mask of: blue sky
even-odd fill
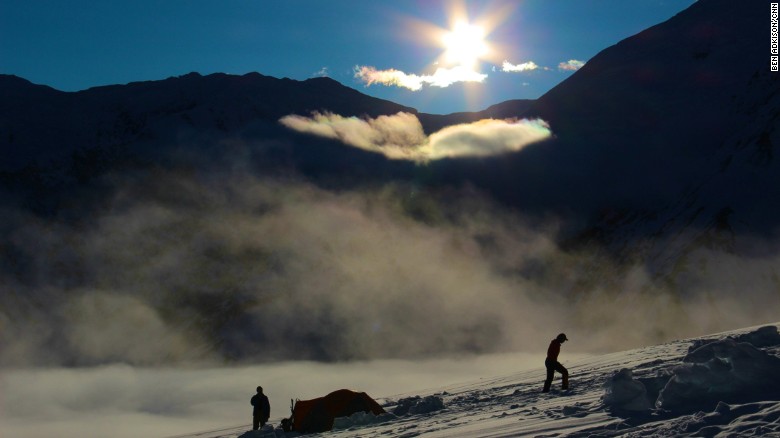
[[[399,0],[385,1],[349,0],[136,0],[132,1],[38,0],[0,0],[0,73],[12,74],[68,92],[95,86],[162,79],[195,71],[204,74],[219,72],[238,74],[256,71],[266,75],[302,80],[324,74],[364,93],[411,106],[423,112],[444,113],[481,109],[512,98],[537,98],[574,72],[560,68],[560,63],[572,60],[586,62],[601,50],[652,25],[662,22],[691,5],[695,0],[550,0],[490,1]],[[469,26],[482,26],[480,40],[487,49],[467,70],[480,81],[456,81],[448,85],[434,84],[431,78],[439,67],[445,73],[457,71],[458,61],[445,60],[446,45],[442,40],[458,18]],[[369,75],[355,76],[362,67],[418,80],[419,89],[415,90],[391,83],[369,83]],[[504,71],[504,61],[526,69],[519,72]]]

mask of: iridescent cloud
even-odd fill
[[[330,113],[315,113],[310,117],[291,115],[280,119],[280,123],[293,130],[323,137],[335,139],[349,145],[373,152],[380,153],[391,159],[403,159],[418,162],[424,162],[446,158],[490,156],[517,151],[530,144],[550,137],[551,133],[548,124],[542,120],[507,120],[485,119],[472,123],[449,126],[428,136],[424,132],[421,124],[414,114],[400,112],[396,114],[363,119],[355,117],[345,117]]]
[[[576,71],[585,65],[585,61],[581,61],[572,59],[568,61],[559,63],[558,69],[562,71]]]

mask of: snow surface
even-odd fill
[[[519,373],[439,388],[424,394],[400,394],[380,400],[389,413],[379,417],[367,413],[336,421],[337,428],[330,432],[308,436],[337,437],[493,437],[516,436],[555,437],[673,436],[708,437],[747,436],[780,437],[780,386],[776,383],[780,367],[780,338],[776,325],[739,330],[702,338],[681,340],[654,346],[588,358],[566,363],[564,351],[560,357],[569,370],[571,390],[561,392],[559,379],[555,381],[551,393],[541,393],[544,371],[541,367]],[[284,437],[299,436],[268,425],[261,431],[249,431],[244,427],[180,436],[188,438],[225,438]],[[435,405],[437,400],[443,402],[445,408],[410,410],[409,405],[424,402]]]

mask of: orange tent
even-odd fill
[[[309,400],[297,400],[292,410],[292,416],[289,420],[291,430],[303,433],[314,433],[328,431],[332,429],[335,418],[347,417],[357,412],[371,412],[376,415],[385,413],[384,409],[374,400],[365,393],[342,389],[332,392],[326,396]]]

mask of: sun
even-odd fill
[[[483,27],[462,21],[460,21],[453,26],[452,30],[444,34],[442,38],[444,46],[446,50],[444,57],[447,62],[465,67],[474,67],[479,59],[485,56],[488,52],[488,46],[485,41],[486,33]]]

